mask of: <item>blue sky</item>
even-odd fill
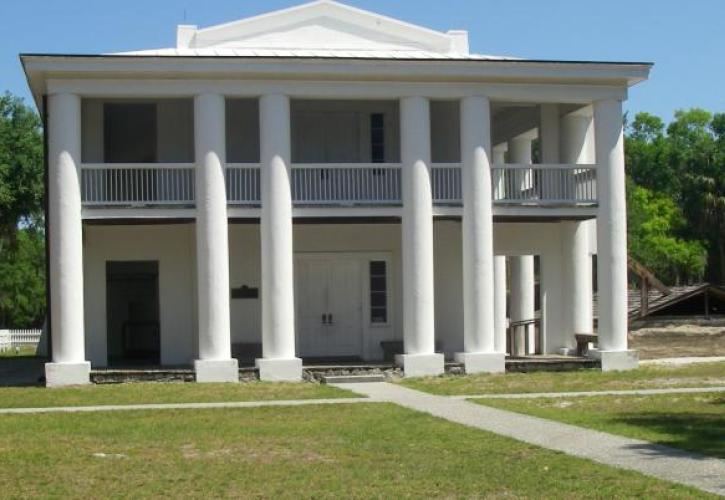
[[[698,106],[725,113],[725,0],[346,0],[348,4],[440,30],[465,29],[469,31],[472,50],[480,53],[546,59],[650,61],[656,63],[650,80],[631,89],[627,109],[633,112],[648,111],[669,119],[676,109]],[[30,99],[18,58],[19,52],[96,53],[174,46],[175,26],[183,23],[207,26],[294,5],[303,2],[290,0],[4,0],[2,5],[4,25],[0,33],[0,91],[7,90]]]

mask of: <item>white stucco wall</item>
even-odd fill
[[[193,224],[126,226],[114,225],[85,225],[84,230],[84,284],[86,347],[87,355],[93,366],[106,366],[106,261],[156,260],[159,264],[159,291],[161,351],[161,362],[166,365],[189,364],[195,359],[197,350],[196,332],[195,269],[195,237]]]
[[[158,260],[159,264],[159,289],[161,332],[161,358],[163,364],[189,364],[197,355],[197,336],[195,269],[195,233],[193,224],[127,226],[115,225],[85,225],[84,230],[84,259],[86,346],[88,357],[94,366],[106,366],[106,261]],[[390,320],[387,326],[371,326],[367,320],[368,312],[364,311],[364,354],[371,359],[378,359],[383,355],[378,343],[383,340],[402,340],[402,273],[400,224],[294,224],[294,252],[366,252],[390,258]],[[573,333],[565,330],[562,312],[567,304],[562,292],[562,274],[567,272],[562,249],[562,223],[495,223],[494,228],[494,252],[498,255],[539,255],[541,259],[541,279],[542,307],[546,308],[544,328],[547,339],[545,349],[555,353],[562,346],[573,347]],[[436,345],[449,357],[463,349],[463,311],[461,223],[454,220],[437,220],[434,224],[434,260]],[[259,225],[255,223],[231,223],[229,227],[230,287],[235,288],[242,286],[261,287]],[[231,304],[231,343],[261,343],[261,299],[232,299]]]

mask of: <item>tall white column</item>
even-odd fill
[[[638,359],[636,351],[628,351],[627,338],[628,329],[627,316],[627,257],[625,184],[622,103],[616,100],[605,100],[594,103],[595,143],[597,166],[597,183],[599,202],[597,227],[598,273],[598,318],[599,346],[603,370],[630,369],[637,366]]]
[[[195,361],[196,382],[238,382],[238,360],[231,358],[229,263],[227,207],[225,185],[225,97],[217,94],[202,94],[194,98],[194,122],[196,169],[196,231],[199,359]]]
[[[48,199],[50,268],[51,330],[52,334],[52,362],[45,365],[46,386],[56,386],[86,384],[90,381],[90,364],[85,358],[83,282],[83,248],[80,187],[81,133],[81,106],[79,96],[71,94],[50,94],[47,108],[49,149]]]
[[[570,271],[562,274],[564,300],[569,306],[562,311],[563,315],[565,345],[559,347],[574,347],[574,335],[578,333],[593,333],[593,318],[592,257],[590,249],[590,221],[568,221],[562,223],[562,243],[563,265]],[[568,164],[589,164],[594,163],[592,143],[593,133],[593,122],[590,109],[586,109],[561,117],[561,147],[560,151],[562,162]]]
[[[263,357],[256,361],[261,380],[302,380],[302,361],[295,356],[295,330],[292,211],[291,180],[291,141],[290,104],[288,96],[271,93],[260,98],[261,193],[262,197],[261,232],[262,289],[262,327]]]
[[[492,179],[492,198],[495,200],[504,199],[506,194],[505,191],[505,179],[502,170],[495,170]],[[493,163],[492,167],[503,167],[505,163],[505,155],[508,150],[508,143],[505,142],[494,147],[493,148]]]
[[[466,373],[504,371],[504,355],[495,349],[494,306],[493,219],[490,163],[491,157],[490,103],[487,97],[466,97],[461,100],[461,147],[463,194],[462,242],[463,248],[464,352],[456,354],[456,360],[464,364]]]
[[[534,255],[529,255],[510,257],[511,289],[511,306],[510,311],[511,323],[534,319],[535,309],[535,296]],[[525,328],[516,328],[515,347],[513,355],[520,356],[534,352],[534,329],[532,325]],[[528,339],[529,349],[525,351],[525,344]]]
[[[494,348],[496,352],[506,354],[507,310],[506,259],[506,256],[501,255],[494,257],[494,330]]]
[[[540,114],[540,119],[539,136],[541,152],[541,162],[545,164],[554,164],[559,163],[560,131],[559,105],[550,103],[541,105]]]
[[[403,366],[406,376],[419,376],[441,374],[444,369],[443,354],[435,354],[434,324],[433,226],[430,169],[431,148],[430,139],[430,112],[428,99],[421,97],[407,97],[400,100],[403,205],[402,228],[404,354],[396,357],[397,363]]]
[[[565,303],[571,305],[563,310],[565,330],[564,335],[570,338],[568,343],[560,347],[574,347],[574,335],[578,333],[593,333],[593,296],[592,273],[592,257],[590,252],[589,221],[567,221],[562,223],[562,251],[564,267],[569,271],[562,275],[564,297]]]
[[[534,255],[510,256],[511,274],[511,323],[533,319],[535,312],[535,292]],[[509,152],[512,163],[523,165],[532,165],[532,135],[527,134],[509,140]],[[514,341],[515,347],[513,355],[520,356],[533,353],[535,349],[535,330],[533,325],[524,327],[516,327]],[[521,189],[529,187],[530,180],[530,171],[527,175],[521,175]],[[527,352],[525,348],[527,343],[529,347]]]

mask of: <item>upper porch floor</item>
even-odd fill
[[[138,212],[163,217],[194,209],[196,202],[195,110],[193,98],[93,97],[81,99],[81,139],[80,185],[84,218],[116,217]],[[291,99],[289,125],[291,147],[290,184],[293,207],[327,215],[350,211],[395,215],[403,203],[400,103],[397,99],[308,99]],[[585,104],[563,104],[493,101],[491,113],[491,177],[494,214],[593,217],[598,202],[591,107]],[[252,216],[261,204],[260,121],[258,98],[226,97],[225,102],[224,152],[226,198],[230,211]],[[461,213],[462,197],[460,99],[430,100],[430,181],[434,213],[449,215]]]

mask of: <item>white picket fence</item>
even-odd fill
[[[41,329],[15,329],[11,330],[7,329],[2,329],[0,332],[0,351],[4,351],[18,347],[37,347],[41,337],[42,331]]]

